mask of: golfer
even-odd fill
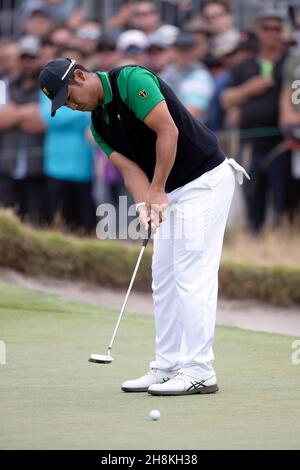
[[[217,303],[218,275],[224,232],[235,185],[235,175],[241,185],[245,170],[232,159],[228,159],[220,149],[214,134],[190,114],[167,84],[152,72],[139,66],[124,66],[105,72],[91,73],[73,60],[60,58],[49,62],[42,70],[39,78],[41,89],[50,99],[52,117],[63,104],[74,110],[91,112],[91,128],[94,139],[122,174],[126,187],[136,202],[141,224],[146,228],[150,222],[155,233],[152,266],[152,284],[156,331],[156,354],[148,372],[140,378],[124,382],[121,389],[126,392],[148,392],[153,395],[178,395],[214,393],[218,390],[216,374],[213,365],[213,343]]]

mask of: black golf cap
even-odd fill
[[[44,94],[52,101],[51,116],[53,117],[58,109],[66,103],[68,96],[68,81],[73,72],[76,65],[76,60],[65,58],[58,58],[45,65],[39,75],[39,81],[40,87]]]

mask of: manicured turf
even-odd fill
[[[291,359],[293,338],[277,335],[256,333],[230,328],[218,328],[215,343],[216,367],[220,388],[220,393],[205,396],[153,397],[146,394],[126,394],[120,391],[122,381],[143,373],[152,357],[154,338],[153,318],[136,315],[125,315],[113,353],[115,360],[112,365],[95,365],[87,362],[90,352],[105,354],[115,323],[117,314],[82,303],[66,301],[58,297],[32,292],[0,281],[0,340],[5,341],[7,350],[7,364],[0,367],[0,449],[175,449],[300,448],[300,367],[292,364]],[[153,423],[147,418],[150,409],[160,409],[161,420]]]

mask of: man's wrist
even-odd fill
[[[157,192],[163,192],[164,194],[165,190],[165,186],[160,184],[155,183],[151,183],[150,187],[149,188],[150,192],[151,190]]]
[[[140,202],[136,204],[135,209],[136,207],[136,212],[138,212],[138,211],[141,206],[145,206],[147,204],[144,202]]]

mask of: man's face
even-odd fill
[[[283,38],[282,33],[283,33],[282,22],[275,18],[270,18],[261,20],[258,26],[257,30],[257,34],[260,44],[264,47],[272,47],[272,48],[280,46],[283,42]]]
[[[96,109],[99,105],[98,96],[93,87],[88,73],[83,72],[79,70],[75,70],[74,78],[75,77],[76,84],[68,84],[68,99],[64,105],[74,110],[81,111],[90,112]]]
[[[233,19],[231,14],[227,12],[223,6],[217,3],[211,3],[206,6],[203,13],[203,16],[209,30],[212,34],[217,35],[224,33],[231,29],[233,25]]]
[[[26,78],[31,79],[35,79],[38,75],[40,70],[40,66],[39,57],[36,57],[25,53],[20,55],[21,72],[23,77]]]
[[[9,76],[14,76],[19,74],[21,65],[20,63],[19,52],[17,44],[12,42],[12,43],[6,45],[0,46],[0,72],[5,75]]]
[[[158,27],[160,22],[160,18],[155,5],[151,2],[148,2],[143,2],[135,3],[134,7],[131,21],[132,27],[139,29],[147,33],[154,31]]]

